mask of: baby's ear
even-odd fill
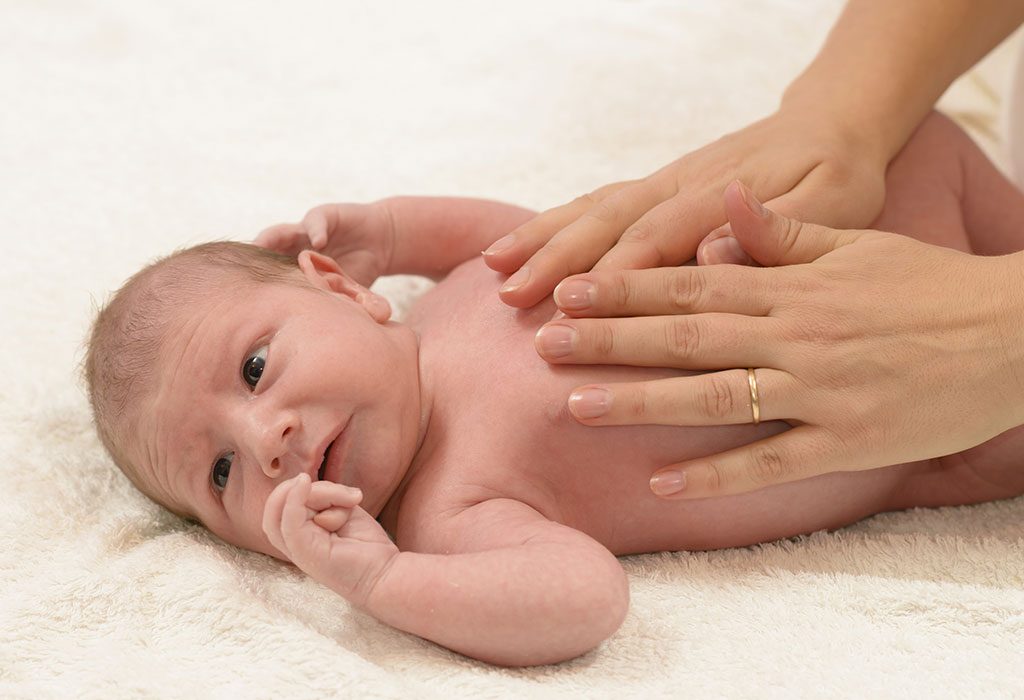
[[[315,287],[348,297],[362,306],[376,322],[381,323],[388,321],[391,315],[391,308],[387,299],[371,291],[354,280],[341,269],[335,260],[325,255],[309,250],[303,250],[297,257],[298,266],[305,278]]]

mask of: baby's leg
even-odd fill
[[[919,127],[888,169],[886,205],[872,228],[900,233],[930,243],[983,255],[998,255],[1024,249],[1024,194],[1000,173],[967,135],[947,117],[933,112]]]

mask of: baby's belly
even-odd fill
[[[555,310],[550,301],[524,313],[507,308],[496,299],[499,276],[471,262],[424,299],[411,323],[422,332],[421,354],[441,377],[434,409],[450,423],[445,457],[433,467],[450,471],[452,480],[467,486],[452,493],[486,493],[522,500],[553,520],[586,532],[617,554],[667,550],[694,550],[741,546],[844,525],[883,509],[902,478],[900,469],[834,474],[772,487],[748,494],[712,499],[670,501],[655,497],[648,487],[652,472],[674,462],[710,455],[788,430],[787,423],[707,427],[636,426],[590,427],[577,423],[568,412],[566,402],[572,389],[585,383],[653,379],[692,373],[668,369],[596,366],[552,366],[541,360],[534,350],[533,335]]]
[[[670,501],[653,496],[648,484],[651,473],[662,466],[746,444],[787,426],[770,425],[723,428],[626,428],[617,434],[613,428],[587,429],[593,433],[580,440],[568,439],[564,431],[548,438],[556,457],[545,465],[545,477],[552,491],[539,497],[538,507],[550,509],[550,517],[591,535],[617,554],[670,550],[699,550],[748,545],[845,525],[884,510],[903,477],[903,468],[831,474],[728,497]],[[523,475],[538,481],[541,475]]]

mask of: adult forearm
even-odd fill
[[[559,546],[532,545],[464,554],[444,555],[401,552],[378,580],[363,606],[379,620],[467,655],[496,664],[517,666],[558,662],[582,654],[598,645],[619,627],[628,606],[628,584],[620,565],[609,552],[570,552]]]
[[[901,0],[892,3],[881,0],[850,0],[813,63],[786,89],[781,108],[819,114],[844,128],[875,156],[887,163],[900,149],[946,88],[990,51],[1024,21],[1024,0]]]
[[[1008,314],[1000,326],[999,341],[1009,356],[1007,375],[1013,394],[1016,398],[1016,425],[1024,425],[1024,251],[998,257],[1006,263],[1006,304],[1008,308]]]

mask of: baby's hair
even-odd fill
[[[211,242],[177,251],[148,265],[133,275],[99,311],[92,325],[83,362],[83,371],[97,433],[114,462],[136,487],[152,500],[183,517],[198,519],[188,504],[171,502],[171,494],[158,494],[156,485],[143,478],[129,448],[138,426],[140,400],[154,389],[154,374],[162,344],[178,311],[206,295],[242,282],[304,284],[295,259],[249,244],[233,242]]]

